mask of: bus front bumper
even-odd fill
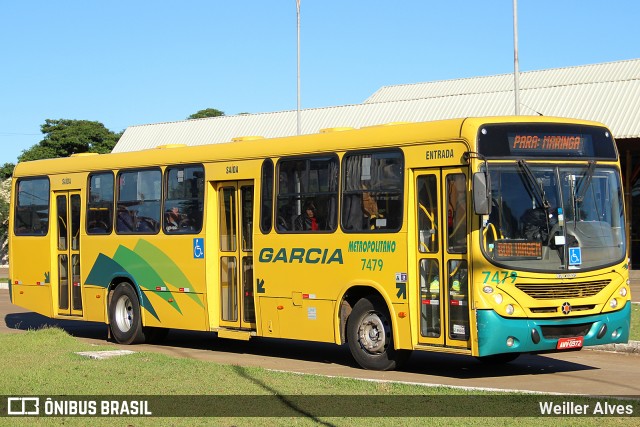
[[[567,339],[574,338],[571,333],[562,333],[563,328],[570,330],[578,328],[582,325],[592,325],[583,337],[582,346],[577,348],[571,345],[564,347],[564,349],[578,349],[583,347],[615,343],[624,343],[628,342],[630,323],[631,303],[627,302],[621,310],[613,312],[582,317],[553,319],[511,319],[500,316],[494,310],[477,310],[478,338],[478,357],[504,353],[532,353],[564,351],[558,348],[558,341],[563,338]],[[548,331],[553,329],[554,333]]]

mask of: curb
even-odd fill
[[[585,347],[585,350],[601,351],[605,351],[621,353],[625,353],[640,354],[640,341],[630,341],[626,344],[608,344],[589,347]]]

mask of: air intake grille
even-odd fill
[[[549,339],[553,339],[567,337],[584,336],[588,333],[591,328],[593,324],[589,323],[587,324],[570,325],[562,326],[541,326],[541,329],[543,337]]]
[[[541,300],[560,299],[582,298],[594,296],[609,284],[611,280],[599,280],[599,281],[572,283],[555,283],[551,282],[539,283],[520,283],[516,285],[517,288],[533,298]]]

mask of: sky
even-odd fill
[[[42,141],[41,125],[48,119],[97,120],[116,133],[134,125],[183,120],[200,109],[215,108],[229,115],[294,110],[297,104],[296,0],[152,0],[55,0],[0,0],[0,164],[15,163],[21,152]],[[382,86],[514,73],[513,0],[301,0],[301,36],[300,49],[301,107],[305,109],[361,103]],[[640,58],[640,1],[634,0],[518,0],[519,67],[521,72]]]

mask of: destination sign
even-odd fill
[[[542,259],[542,243],[539,241],[511,240],[497,240],[495,243],[495,258],[500,260],[519,259],[519,260],[526,259]]]
[[[538,158],[555,159],[617,159],[617,153],[614,140],[610,132],[605,127],[560,123],[505,123],[501,124],[486,124],[478,129],[478,152],[488,159],[505,159],[509,158],[522,159]]]
[[[559,153],[568,154],[582,155],[584,150],[585,143],[588,136],[572,134],[549,134],[527,133],[508,133],[508,140],[511,154],[521,154],[535,152],[542,152],[551,155]]]

